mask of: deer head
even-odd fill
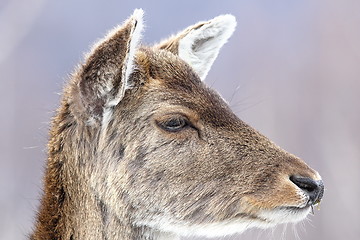
[[[139,46],[143,25],[143,10],[137,10],[124,24],[116,28],[94,46],[65,89],[62,105],[54,122],[50,147],[49,162],[62,161],[60,173],[66,181],[61,182],[64,192],[71,192],[72,200],[68,198],[68,204],[88,197],[101,204],[100,210],[104,226],[116,226],[111,231],[129,232],[128,238],[140,239],[140,231],[131,229],[152,229],[152,231],[182,235],[222,236],[239,232],[251,227],[270,227],[280,223],[300,221],[306,217],[314,204],[320,202],[324,189],[320,175],[298,158],[282,149],[237,117],[218,93],[207,87],[203,81],[220,50],[232,34],[237,23],[233,15],[221,15],[209,21],[196,24],[152,47]],[[74,179],[81,181],[81,187],[74,190]],[[112,224],[106,223],[109,215],[115,219]],[[75,197],[85,191],[82,198]],[[74,212],[82,211],[79,206]]]

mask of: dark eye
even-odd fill
[[[172,118],[165,121],[161,123],[159,123],[160,127],[167,131],[174,132],[180,131],[181,130],[187,126],[188,126],[187,120],[185,118],[181,117],[175,117],[177,118]]]

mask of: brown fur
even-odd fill
[[[237,117],[219,95],[204,84],[190,66],[177,56],[178,36],[153,47],[143,47],[137,50],[135,58],[135,68],[129,79],[131,86],[117,105],[110,108],[113,113],[104,131],[103,113],[107,101],[115,96],[124,82],[121,75],[128,52],[129,39],[136,22],[130,19],[116,33],[96,47],[74,74],[70,82],[66,85],[60,106],[52,122],[48,147],[48,159],[44,182],[45,188],[32,240],[48,239],[156,239],[162,231],[151,224],[157,219],[170,215],[173,220],[190,225],[199,225],[240,219],[266,221],[257,215],[261,209],[271,210],[283,206],[297,206],[300,201],[296,186],[289,180],[289,176],[296,175],[318,180],[318,174],[298,158],[286,152]],[[160,126],[170,120],[184,118],[190,123],[178,132],[170,132]],[[104,90],[110,81],[112,87],[108,92]]]

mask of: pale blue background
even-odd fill
[[[234,35],[223,49],[210,72],[206,81],[220,92],[239,116],[287,150],[299,156],[320,172],[325,182],[326,190],[321,209],[307,220],[295,226],[280,226],[274,231],[251,230],[243,234],[224,239],[320,239],[335,240],[339,239],[358,240],[360,235],[360,64],[360,0],[261,0],[201,1],[188,0],[174,1],[112,1],[66,0],[56,1],[34,0],[0,0],[0,230],[0,240],[24,239],[31,229],[41,190],[41,181],[46,152],[48,124],[59,101],[59,97],[64,81],[95,40],[102,37],[107,31],[127,18],[137,6],[145,10],[146,28],[143,42],[153,43],[200,20],[206,20],[224,13],[231,13],[237,17],[238,26]]]

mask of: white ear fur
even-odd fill
[[[114,99],[113,99],[107,103],[107,107],[116,106],[121,100],[124,96],[126,90],[130,88],[129,79],[130,74],[134,71],[134,57],[142,36],[143,26],[144,28],[143,21],[143,15],[144,13],[142,9],[135,9],[131,17],[131,21],[133,21],[133,26],[132,31],[130,35],[131,36],[128,45],[128,51],[126,56],[124,60],[121,77],[123,83]]]
[[[227,41],[230,38],[234,31],[237,23],[235,17],[232,15],[226,14],[228,15],[221,15],[209,21],[204,23],[201,27],[193,29],[181,39],[180,38],[178,52],[180,58],[187,62],[197,73],[202,80],[204,80],[218,54],[220,49]]]
[[[130,19],[132,26],[130,36],[127,45],[127,52],[125,58],[123,62],[121,75],[122,83],[117,93],[114,98],[108,100],[104,107],[102,121],[101,135],[99,140],[99,144],[100,148],[104,147],[106,143],[105,139],[105,135],[108,124],[112,116],[112,111],[111,107],[116,106],[123,98],[127,89],[131,88],[131,85],[129,83],[129,78],[131,74],[134,70],[134,59],[136,51],[137,51],[142,34],[143,28],[143,15],[144,13],[142,9],[135,9]],[[111,36],[117,33],[122,26],[118,26],[107,35]],[[105,38],[111,38],[110,36]]]

